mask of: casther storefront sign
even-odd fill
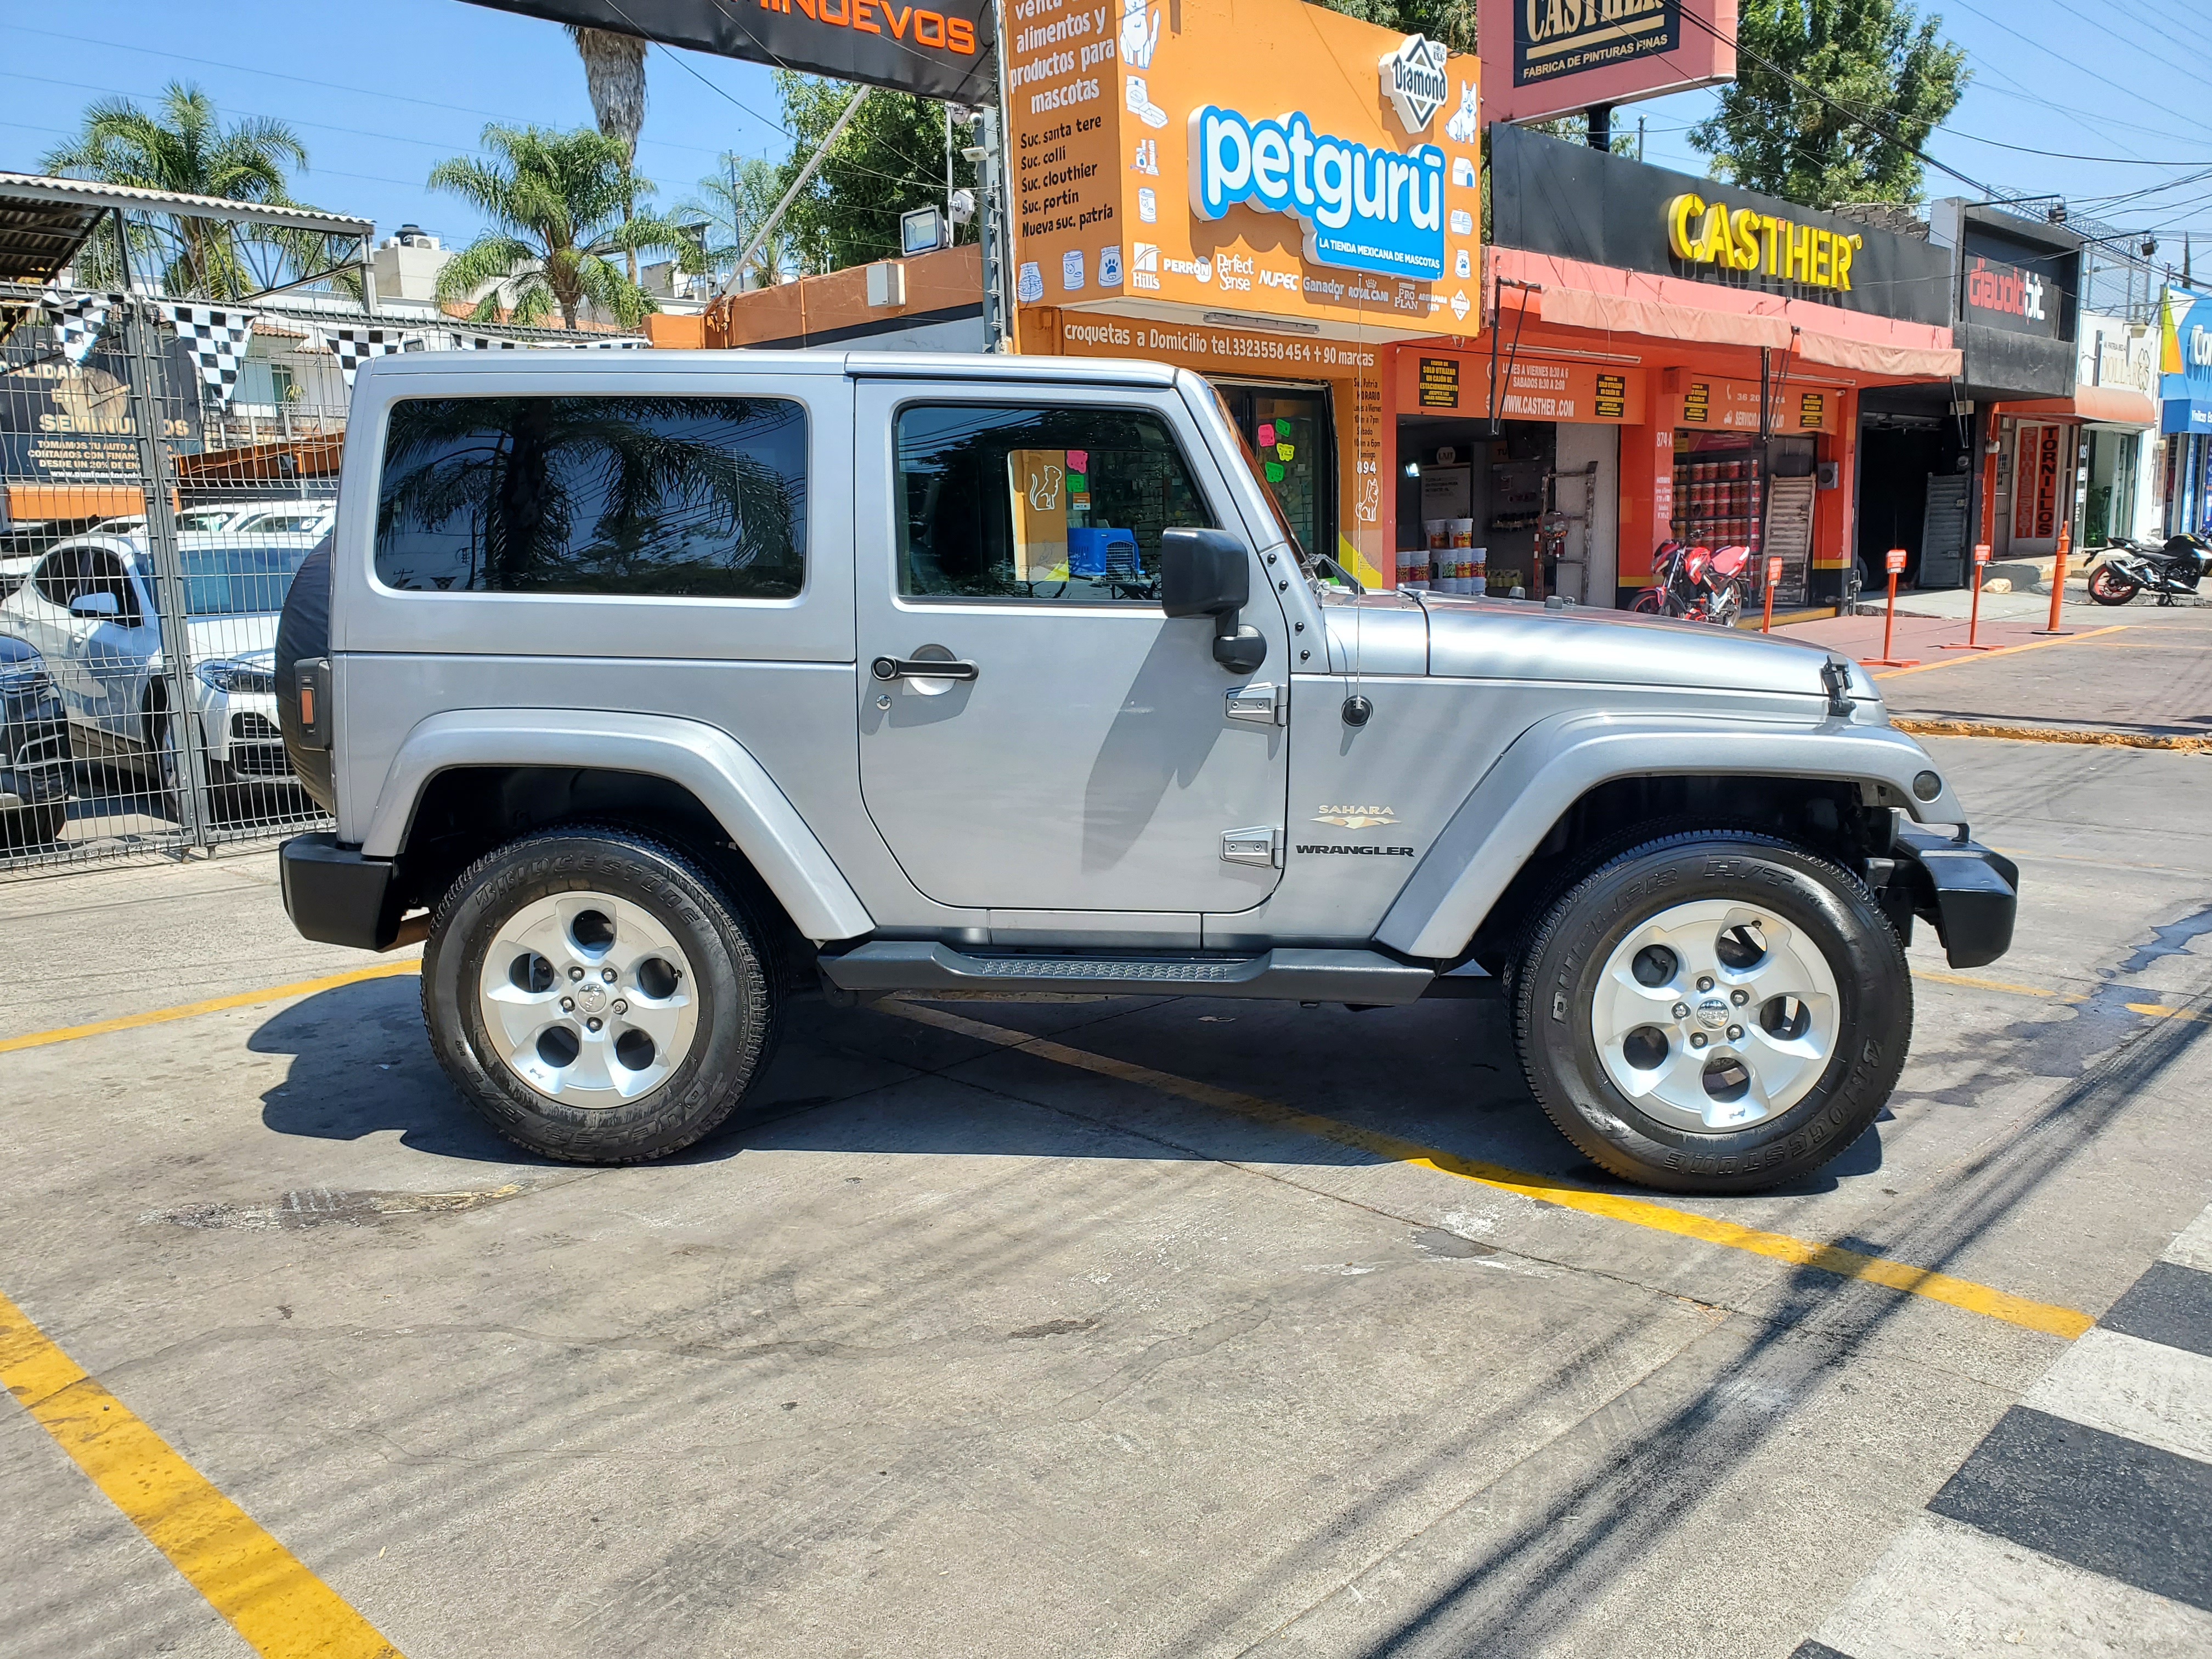
[[[1911,321],[1942,325],[1951,322],[1948,256],[1929,244],[1759,194],[1685,175],[1507,125],[1491,127],[1494,243],[1611,267],[1741,288]]]
[[[927,6],[872,0],[473,0],[488,7],[646,39],[664,47],[678,46],[973,105],[996,100],[992,54],[995,14],[991,0],[934,0]],[[1029,7],[1009,4],[1010,19],[1019,20]]]
[[[1514,6],[1513,74],[1516,86],[1523,86],[1650,55],[1674,52],[1681,43],[1680,0],[1518,0]]]
[[[1736,0],[1478,0],[1478,35],[1483,45],[1482,100],[1490,120],[1521,122],[1730,81],[1735,73]]]
[[[2021,218],[1984,204],[1949,198],[1929,204],[1930,240],[1954,262],[1954,337],[1963,354],[1963,395],[1974,398],[2072,398],[2078,382],[2076,297],[2081,238],[2063,226]]]

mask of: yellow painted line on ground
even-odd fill
[[[2079,642],[2122,631],[2129,625],[2115,624],[2058,638],[2034,641],[1979,653],[1965,653],[1905,667],[1888,670],[1871,676],[1877,680],[1930,672],[1967,663],[1993,660],[2010,654]]]
[[[2102,730],[2025,726],[1970,720],[1892,715],[1891,723],[1894,728],[1911,734],[2051,743],[2089,746],[2120,747],[2191,753],[2212,753],[2212,737],[2114,732]]]
[[[1911,970],[1913,977],[1936,982],[1996,991],[2013,994],[2076,1003],[2088,1000],[2085,994],[1930,969],[1914,969]]]
[[[0,1382],[112,1502],[257,1652],[270,1659],[400,1659],[395,1646],[94,1379],[88,1376],[8,1297],[0,1293]]]
[[[881,1011],[1079,1069],[1152,1089],[1245,1118],[1578,1212],[1883,1285],[2010,1323],[2074,1340],[2094,1321],[2077,1310],[2041,1303],[1934,1271],[1534,1174],[1461,1157],[1378,1131],[1297,1109],[1292,1107],[895,998],[874,1005]]]
[[[212,1012],[313,994],[356,982],[419,972],[419,957],[387,962],[320,977],[104,1020],[0,1040],[2,1054],[182,1019]]]
[[[2166,1005],[2140,1003],[2130,1003],[2124,1006],[2130,1011],[2147,1017],[2179,1018],[2187,1021],[2212,1024],[2212,1013]]]

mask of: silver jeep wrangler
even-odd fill
[[[1904,945],[1917,917],[1934,924],[1955,967],[1993,961],[2010,943],[2016,870],[1966,837],[1964,808],[1855,665],[1793,642],[1572,606],[1367,592],[1294,538],[1214,392],[1193,374],[1148,363],[916,355],[690,353],[385,356],[357,381],[334,530],[295,582],[278,644],[279,703],[293,767],[338,826],[283,847],[286,908],[307,938],[379,951],[427,938],[421,994],[433,1047],[455,1083],[505,1136],[545,1155],[592,1163],[652,1159],[694,1143],[732,1114],[769,1059],[789,995],[1033,988],[1393,1005],[1430,996],[1505,996],[1534,1095],[1576,1146],[1613,1175],[1680,1192],[1741,1192],[1802,1177],[1867,1129],[1899,1077],[1913,1018]]]

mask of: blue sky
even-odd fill
[[[75,129],[83,106],[105,93],[149,99],[172,77],[199,82],[228,115],[274,115],[296,128],[312,157],[295,193],[319,207],[375,218],[382,234],[409,220],[459,243],[477,229],[470,210],[422,183],[436,160],[472,150],[487,120],[572,126],[592,119],[580,67],[558,27],[453,0],[76,0],[68,7],[0,0],[0,167],[35,170],[41,155]],[[1967,49],[1976,80],[1930,150],[1941,160],[1998,187],[2066,195],[2083,211],[2124,226],[2212,232],[2212,131],[2198,119],[2204,85],[2192,68],[2212,46],[2212,19],[2198,0],[1948,0],[1938,6],[1947,35]],[[690,190],[722,150],[781,157],[787,147],[768,70],[754,64],[654,48],[648,60],[649,106],[638,161],[669,204]],[[1647,160],[1703,173],[1705,160],[1686,143],[1686,130],[1714,106],[1712,93],[1690,93],[1622,109],[1627,128],[1647,118]],[[1931,173],[1930,194],[1965,189]],[[2129,202],[2109,199],[2154,185],[2164,190]],[[2172,182],[2202,169],[2203,181]]]

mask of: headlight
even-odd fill
[[[198,662],[194,668],[195,674],[209,689],[223,693],[252,693],[272,694],[276,690],[272,669],[258,665],[228,659]]]

